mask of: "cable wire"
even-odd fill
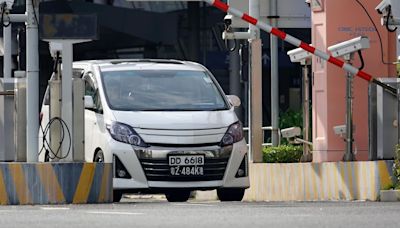
[[[44,129],[43,129],[42,125],[40,125],[42,132],[43,137],[42,140],[42,147],[40,151],[39,152],[39,156],[44,150],[49,153],[48,154],[51,159],[55,159],[56,158],[61,160],[67,158],[71,150],[72,144],[72,139],[70,131],[65,121],[58,117],[56,117],[51,119]],[[50,145],[50,143],[47,139],[47,136],[50,131],[51,126],[57,122],[60,124],[61,128],[61,138],[59,144],[59,145],[56,151],[53,151]],[[69,139],[68,149],[66,155],[62,156],[59,156],[61,150],[62,144],[65,139],[65,130],[67,131]]]
[[[381,60],[383,64],[388,65],[392,65],[395,63],[393,62],[385,62],[384,58],[383,49],[383,43],[381,35],[374,21],[371,16],[368,12],[364,5],[358,0],[355,0],[362,8],[367,16],[373,25],[378,36],[380,42],[381,56]]]
[[[361,50],[358,50],[358,54],[361,62],[361,66],[359,67],[359,71],[360,70],[364,69],[365,65],[365,64]]]
[[[389,18],[392,17],[392,9],[390,4],[388,7],[388,12],[387,19],[385,24],[388,31],[391,32],[395,32],[397,29],[396,25],[394,29],[392,29],[390,27],[389,22]]]
[[[40,125],[40,128],[42,132],[43,137],[42,140],[42,147],[39,152],[39,156],[45,149],[46,153],[45,157],[46,156],[48,155],[50,159],[54,159],[56,158],[61,160],[67,158],[70,153],[72,145],[72,138],[71,133],[65,121],[58,117],[57,117],[50,119],[50,120],[46,125],[44,129],[42,125]],[[56,151],[54,151],[51,147],[50,143],[47,138],[47,136],[49,133],[52,125],[57,122],[58,122],[61,128],[61,136],[59,144]],[[69,140],[69,143],[67,152],[65,156],[60,156],[60,153],[62,145],[65,139],[65,131],[67,131]],[[60,57],[60,52],[57,52],[56,55],[53,68],[53,74],[57,73]]]

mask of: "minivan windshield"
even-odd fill
[[[207,72],[199,71],[167,70],[124,70],[122,71],[103,71],[101,75],[107,101],[110,108],[114,110],[133,111],[201,111],[224,110],[229,109],[220,90],[216,85],[211,77]]]

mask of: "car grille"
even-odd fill
[[[204,175],[200,176],[174,176],[170,175],[170,169],[167,159],[140,159],[140,161],[148,181],[205,181],[222,180],[229,160],[229,157],[225,158],[205,158],[204,168]]]

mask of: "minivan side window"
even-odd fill
[[[93,100],[95,107],[95,111],[101,113],[102,111],[102,107],[99,95],[98,89],[95,88],[95,84],[93,79],[92,77],[92,73],[89,72],[83,76],[83,78],[85,85],[85,96],[90,96],[94,99]]]

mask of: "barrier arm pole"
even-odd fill
[[[254,25],[262,30],[274,35],[283,40],[312,54],[317,56],[326,61],[343,69],[348,72],[361,78],[367,81],[375,84],[382,87],[391,93],[397,96],[397,89],[390,86],[376,79],[371,75],[363,71],[358,69],[351,65],[320,50],[315,48],[304,42],[282,31],[252,17],[247,14],[240,11],[236,9],[231,7],[225,3],[218,0],[202,0],[223,11]]]

